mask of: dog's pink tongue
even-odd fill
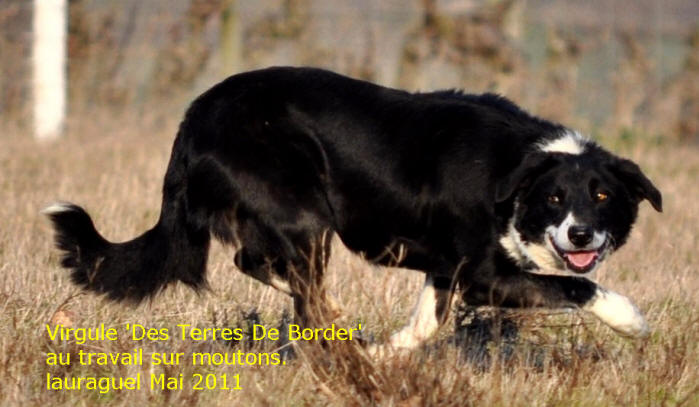
[[[591,264],[594,260],[596,256],[597,252],[595,251],[586,251],[584,252],[567,253],[567,257],[570,262],[577,267],[584,268]]]

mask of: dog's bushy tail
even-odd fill
[[[181,175],[181,162],[175,150],[165,179],[164,198],[160,218],[154,227],[135,239],[121,243],[109,242],[99,234],[87,212],[81,207],[68,203],[56,203],[43,210],[53,224],[57,249],[62,251],[61,265],[71,271],[71,281],[87,290],[106,295],[109,299],[137,303],[156,294],[172,282],[180,281],[196,289],[206,287],[206,266],[210,241],[210,233],[207,225],[196,225],[187,219],[185,196],[186,183]]]
[[[196,233],[188,231],[185,223],[168,223],[163,215],[154,227],[135,239],[121,243],[112,243],[103,238],[96,230],[90,217],[85,210],[78,206],[67,203],[58,203],[48,207],[43,211],[50,219],[55,230],[55,241],[57,248],[63,252],[61,265],[71,271],[71,281],[89,291],[106,294],[109,299],[120,301],[138,302],[157,293],[169,283],[179,280],[196,289],[206,286],[205,273],[210,239],[208,231]]]

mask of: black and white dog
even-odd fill
[[[161,215],[156,225],[141,236],[125,243],[111,243],[98,234],[88,214],[79,207],[61,202],[45,209],[55,228],[57,245],[74,283],[114,300],[141,301],[177,280],[196,288],[206,286],[206,264],[211,236],[236,247],[235,264],[242,271],[293,296],[297,318],[312,325],[310,306],[329,313],[328,297],[322,289],[323,269],[329,256],[330,238],[335,232],[350,250],[364,254],[371,262],[419,270],[427,274],[424,287],[409,323],[389,339],[392,347],[412,348],[434,333],[447,316],[456,287],[467,304],[489,304],[508,307],[575,307],[588,310],[619,333],[640,338],[650,331],[642,315],[628,298],[603,288],[583,277],[626,241],[642,199],[647,199],[656,210],[661,211],[661,194],[633,162],[615,156],[566,127],[531,116],[506,99],[492,94],[470,95],[455,91],[409,93],[311,68],[273,68],[234,75],[202,94],[189,108],[176,138],[164,182]],[[550,270],[570,272],[571,276],[546,274]]]

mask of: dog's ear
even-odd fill
[[[638,165],[631,161],[626,159],[616,159],[609,167],[612,173],[625,183],[634,194],[639,201],[646,199],[650,202],[653,208],[658,212],[662,212],[662,196],[660,192],[642,172]]]
[[[497,181],[495,188],[495,202],[502,202],[510,198],[518,191],[529,186],[535,178],[553,166],[556,161],[554,155],[547,153],[534,152],[527,155],[515,169],[508,174]]]

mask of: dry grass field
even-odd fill
[[[644,202],[630,241],[595,276],[602,284],[634,299],[646,315],[654,333],[646,340],[631,341],[620,337],[588,315],[548,311],[507,313],[507,318],[518,321],[519,332],[516,341],[490,341],[478,350],[492,355],[489,365],[467,355],[474,352],[455,340],[454,317],[425,348],[409,355],[380,362],[369,360],[352,343],[305,344],[297,348],[297,357],[280,366],[156,366],[148,362],[140,366],[46,366],[48,352],[129,352],[140,346],[145,353],[170,352],[274,352],[279,343],[232,344],[221,341],[176,341],[135,343],[124,336],[115,341],[92,341],[80,346],[75,340],[50,341],[45,326],[61,322],[74,328],[104,326],[121,329],[128,323],[160,328],[185,323],[200,327],[246,327],[245,316],[255,309],[264,325],[278,326],[284,310],[290,310],[292,300],[234,270],[232,249],[214,244],[209,264],[210,291],[198,296],[183,286],[172,287],[151,302],[135,307],[110,303],[96,297],[78,294],[59,265],[48,222],[38,211],[56,199],[69,200],[84,206],[91,213],[99,231],[112,242],[130,239],[155,224],[160,206],[160,190],[177,122],[140,126],[141,118],[123,119],[116,122],[95,117],[71,125],[69,135],[59,142],[37,145],[29,136],[9,127],[0,132],[0,405],[88,406],[97,405],[187,405],[218,406],[241,405],[379,405],[392,406],[451,405],[516,406],[699,405],[699,272],[699,151],[694,147],[632,139],[621,142],[611,138],[602,141],[608,148],[637,161],[664,194],[664,213],[658,215]],[[365,336],[382,339],[407,319],[422,281],[420,274],[403,270],[388,270],[370,266],[335,243],[327,284],[346,311],[336,322],[343,327],[362,322]],[[121,377],[141,375],[240,374],[240,390],[193,390],[187,382],[182,390],[120,390],[102,394],[93,390],[46,390],[46,373],[56,376],[90,376]]]

